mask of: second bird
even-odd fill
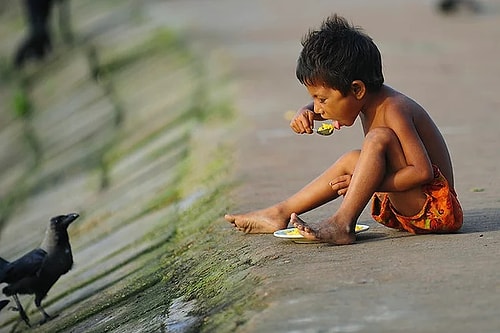
[[[41,303],[51,288],[60,277],[71,269],[73,265],[73,258],[67,229],[70,224],[80,216],[76,213],[72,213],[67,215],[62,215],[51,218],[49,225],[46,231],[45,237],[40,247],[33,250],[11,263],[0,257],[0,283],[5,283],[9,284],[1,290],[5,296],[12,296],[22,319],[30,326],[30,321],[19,300],[18,294],[35,294],[35,304],[43,316],[42,324],[51,318],[43,308]]]

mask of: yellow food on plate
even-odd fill
[[[296,228],[287,228],[289,229],[284,229],[283,231],[286,236],[296,236],[301,235],[298,229]],[[367,230],[369,226],[357,224],[355,228],[355,231],[356,233]]]
[[[355,230],[355,232],[358,232],[366,230],[366,226],[362,225],[356,225]]]
[[[289,228],[291,229],[286,229],[285,234],[291,236],[296,235],[300,235],[300,234],[297,228]]]
[[[318,134],[327,136],[332,134],[334,130],[334,128],[332,124],[328,123],[323,123],[317,130],[317,132]]]

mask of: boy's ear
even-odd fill
[[[361,99],[365,96],[366,92],[366,87],[363,81],[359,80],[356,80],[351,83],[351,90],[356,99],[360,100]]]

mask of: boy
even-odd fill
[[[380,52],[370,37],[359,28],[351,26],[344,18],[334,15],[325,20],[319,30],[309,32],[302,41],[303,48],[297,63],[296,76],[313,98],[313,102],[299,110],[290,123],[292,130],[299,134],[313,134],[314,121],[332,120],[336,130],[352,125],[360,117],[365,136],[361,149],[346,153],[323,173],[289,198],[270,207],[245,214],[233,215],[227,214],[224,218],[239,230],[249,233],[270,233],[293,224],[305,238],[339,245],[350,244],[355,241],[355,225],[364,208],[373,197],[372,214],[375,220],[389,227],[405,230],[414,233],[440,233],[457,231],[462,225],[463,214],[455,193],[452,165],[446,144],[437,127],[423,108],[408,97],[384,84]],[[299,218],[298,214],[304,213],[339,197],[344,197],[339,209],[332,216],[316,225],[310,225]]]

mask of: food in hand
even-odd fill
[[[334,130],[334,128],[332,124],[328,123],[324,123],[317,129],[317,133],[321,135],[327,136],[332,134]]]

